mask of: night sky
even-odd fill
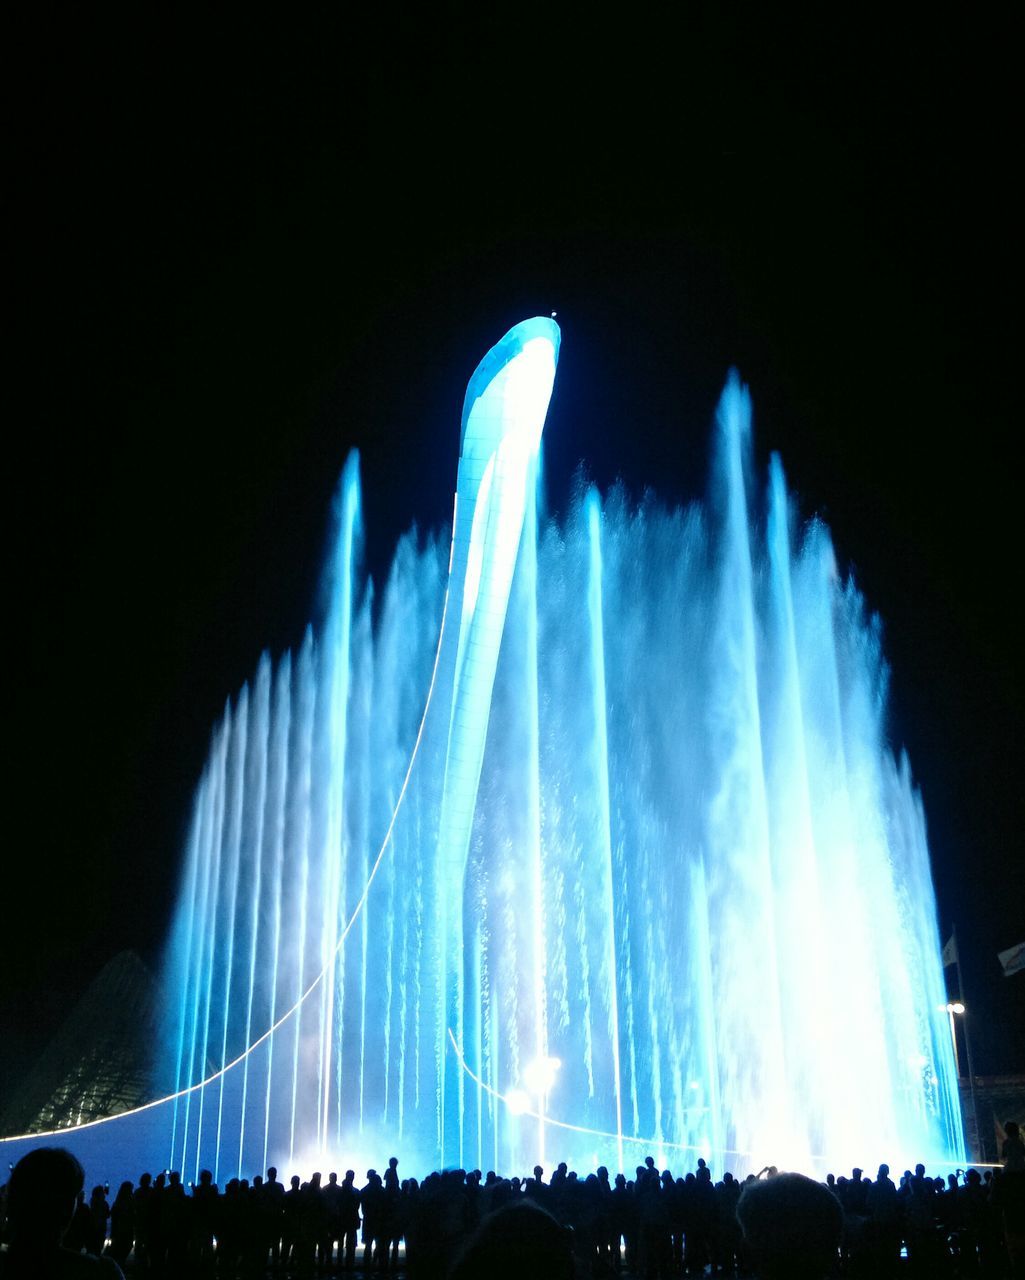
[[[977,1072],[1025,1071],[1025,976],[1002,977],[995,951],[1023,941],[1019,471],[1012,450],[1013,302],[1020,289],[1010,33],[966,26],[946,8],[926,27],[852,11],[819,28],[693,12],[652,21],[638,10],[598,27],[592,5],[550,10],[422,6],[416,17],[392,7],[304,27],[87,8],[6,19],[4,255],[8,755],[0,991],[0,1097],[39,1051],[107,958],[132,946],[156,969],[176,893],[182,835],[213,722],[267,649],[295,644],[313,610],[333,488],[349,448],[362,451],[368,569],[380,578],[403,529],[449,519],[464,385],[481,354],[516,320],[557,310],[564,343],[545,449],[552,506],[562,506],[582,460],[592,478],[685,501],[704,492],[714,403],[732,364],[752,387],[759,464],[778,448],[804,514],[826,517],[842,560],[882,618],[892,677],[891,744],[907,746],[926,807],[942,931],[958,924]]]

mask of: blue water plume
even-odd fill
[[[524,1172],[538,1160],[631,1170],[648,1153],[679,1170],[703,1155],[716,1171],[778,1165],[815,1172],[878,1162],[965,1159],[923,811],[907,760],[887,742],[887,675],[878,622],[837,567],[827,527],[799,520],[777,457],[764,484],[753,469],[749,395],[734,376],[717,409],[709,499],[684,507],[581,487],[561,518],[539,520],[540,437],[558,357],[558,330],[547,320],[515,328],[482,362],[466,394],[453,535],[404,536],[382,589],[360,572],[362,500],[357,459],[347,462],[339,489],[325,613],[292,656],[260,660],[254,679],[224,710],[196,791],[166,972],[174,1097],[138,1118],[187,1180],[208,1166],[222,1179],[264,1168],[356,1167],[397,1153],[410,1173],[447,1163]]]
[[[262,1053],[243,1059],[241,1089],[178,1099],[168,1163],[235,1173],[316,1153],[366,1149],[370,1133],[420,1168],[444,1162],[522,1169],[545,1157],[629,1169],[647,1152],[681,1166],[703,1154],[716,1168],[964,1157],[922,806],[905,757],[894,758],[886,737],[886,674],[878,623],[839,572],[822,522],[799,523],[776,457],[764,489],[753,477],[748,394],[732,377],[718,409],[709,500],[683,508],[585,489],[559,520],[537,522],[537,440],[491,473],[478,466],[452,549],[444,536],[402,539],[380,598],[357,568],[362,502],[355,459],[342,475],[328,614],[293,660],[261,661],[254,683],[226,709],[196,794],[169,978],[175,997],[178,1088],[212,1074],[290,1010]],[[493,650],[473,611],[488,592]],[[403,804],[378,866],[374,866],[404,786]],[[507,394],[488,451],[506,434]]]

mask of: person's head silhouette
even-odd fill
[[[571,1233],[565,1229],[547,1212],[532,1202],[507,1204],[483,1219],[464,1246],[449,1274],[451,1280],[475,1280],[479,1277],[487,1277],[491,1280],[517,1280],[528,1276],[535,1280],[573,1280],[575,1273]]]
[[[70,1223],[84,1184],[84,1171],[76,1158],[65,1149],[42,1147],[27,1153],[13,1169],[8,1188],[8,1211],[13,1239],[19,1243],[29,1243],[43,1247],[55,1247],[59,1245]]]
[[[60,1247],[83,1195],[84,1171],[76,1157],[63,1148],[41,1147],[26,1154],[14,1167],[7,1187],[10,1240],[5,1275],[33,1278],[52,1275],[78,1275],[86,1270],[98,1280],[124,1280],[120,1269],[111,1258],[84,1258]]]
[[[827,1189],[811,1179],[797,1173],[781,1173],[771,1178],[747,1183],[737,1205],[736,1215],[761,1280],[823,1280],[835,1263],[843,1225],[843,1216],[839,1202]]]

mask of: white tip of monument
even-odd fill
[[[551,317],[533,317],[514,326],[487,353],[478,365],[467,386],[461,422],[461,455],[482,448],[493,450],[499,437],[522,433],[532,447],[537,448],[552,393],[561,339],[560,328]]]

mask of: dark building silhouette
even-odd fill
[[[1012,1119],[1025,1129],[1025,1075],[974,1076],[974,1089],[963,1076],[959,1085],[969,1147],[976,1159],[987,1162],[999,1162],[1005,1122]],[[978,1113],[977,1127],[973,1122],[973,1113],[976,1108]]]
[[[98,974],[36,1062],[7,1099],[0,1116],[0,1135],[14,1135],[58,1130],[119,1113],[146,1102],[154,1096],[152,1063],[158,1032],[158,990],[154,978],[135,952],[125,950],[112,958]]]

